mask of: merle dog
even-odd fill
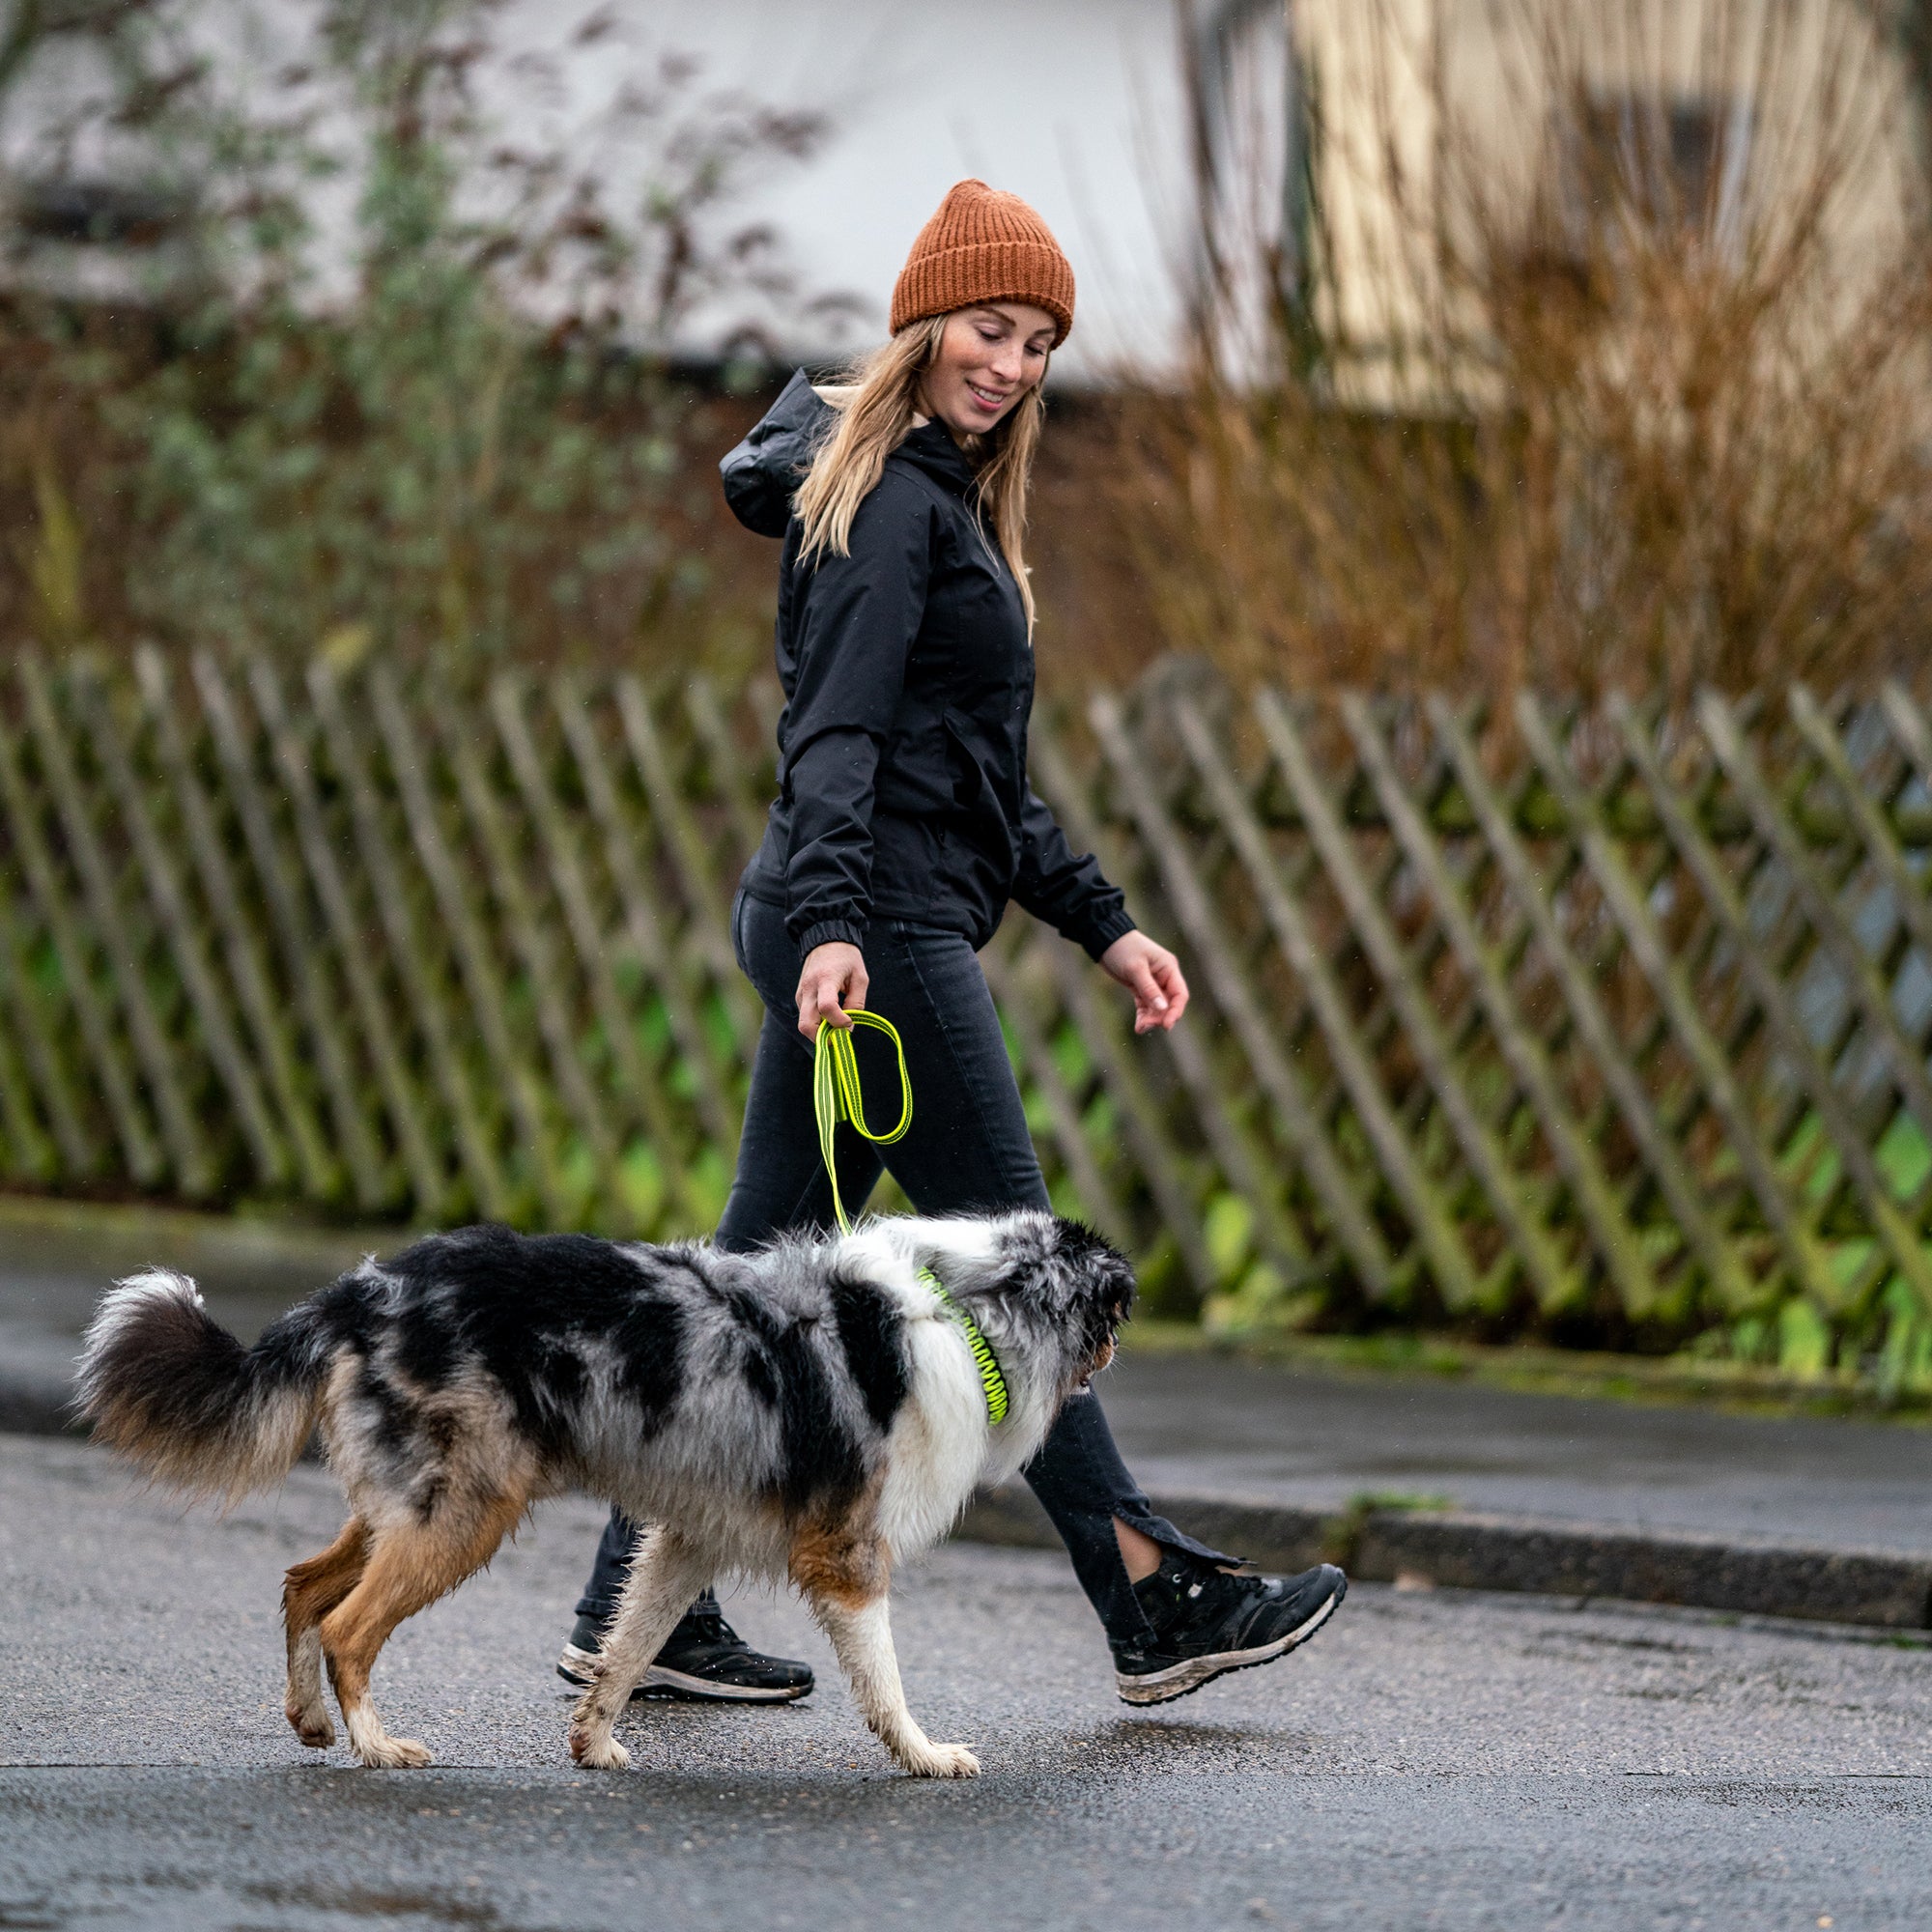
[[[943,1536],[980,1482],[1006,1479],[1037,1452],[1065,1399],[1109,1358],[1134,1292],[1124,1260],[1081,1226],[1031,1209],[985,1218],[873,1220],[846,1236],[786,1239],[750,1255],[477,1228],[425,1238],[384,1263],[372,1259],[290,1311],[246,1349],[211,1320],[192,1282],[163,1270],[134,1276],[106,1294],[85,1340],[78,1405],[99,1435],[164,1485],[234,1498],[283,1480],[317,1425],[353,1512],[331,1548],[286,1573],[287,1716],[304,1744],[323,1748],[335,1740],[322,1687],[325,1659],[354,1751],[369,1767],[428,1763],[422,1745],[387,1735],[369,1697],[370,1668],[394,1628],[483,1567],[536,1499],[567,1490],[586,1492],[651,1524],[570,1732],[571,1752],[586,1766],[623,1767],[611,1723],[687,1603],[716,1574],[790,1579],[828,1634],[863,1715],[898,1764],[915,1776],[973,1776],[979,1764],[967,1747],[929,1741],[904,1704],[886,1603],[892,1566]],[[1009,1406],[997,1424],[961,1309],[990,1346]]]

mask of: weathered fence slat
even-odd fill
[[[1037,1089],[1051,1122],[1055,1144],[1086,1211],[1108,1238],[1130,1244],[1129,1222],[1104,1177],[1082,1129],[1077,1105],[1059,1069],[1038,1018],[1023,953],[1017,956],[996,944],[982,953],[988,980],[1018,1053],[1020,1076]]]
[[[1864,794],[1831,725],[1809,693],[1799,686],[1789,696],[1789,713],[1809,749],[1833,780],[1863,848],[1894,895],[1899,920],[1927,960],[1932,962],[1932,901],[1926,900],[1924,883],[1910,872],[1891,822]]]
[[[749,859],[763,836],[765,798],[753,794],[743,757],[732,738],[724,706],[711,679],[701,671],[694,673],[684,684],[684,706],[730,820],[731,828],[741,858]]]
[[[489,701],[497,731],[525,805],[535,824],[551,878],[614,1064],[624,1099],[635,1108],[668,1171],[668,1189],[696,1219],[699,1206],[691,1195],[689,1166],[674,1155],[683,1139],[666,1087],[646,1069],[637,1041],[635,1015],[627,1009],[611,970],[610,938],[596,913],[577,848],[575,829],[568,825],[549,781],[529,727],[522,686],[506,677],[493,683]]]
[[[1197,1032],[1182,1028],[1159,1036],[1211,1155],[1232,1187],[1255,1211],[1270,1260],[1288,1280],[1299,1282],[1320,1271],[1309,1244],[1282,1206],[1278,1190],[1267,1181],[1267,1159],[1232,1115],[1229,1091],[1211,1064]],[[1117,882],[1127,875],[1087,794],[1072,767],[1046,733],[1037,733],[1033,743],[1034,759],[1047,799],[1077,847],[1094,850]]]
[[[1414,980],[1400,941],[1356,870],[1344,833],[1285,706],[1265,695],[1259,713],[1272,752],[1292,790],[1351,923],[1379,976],[1381,992],[1400,1020],[1465,1159],[1480,1179],[1528,1273],[1539,1300],[1547,1309],[1559,1308],[1571,1295],[1572,1271],[1551,1241],[1455,1070],[1450,1044]]]
[[[1343,701],[1342,714],[1395,836],[1430,890],[1453,950],[1474,982],[1489,1029],[1521,1089],[1528,1094],[1543,1134],[1578,1200],[1599,1254],[1632,1314],[1647,1316],[1657,1285],[1626,1221],[1612,1186],[1558,1092],[1554,1073],[1512,995],[1503,968],[1486,946],[1419,810],[1406,793],[1378,732],[1360,700],[1350,696]]]
[[[37,985],[17,904],[9,886],[0,880],[0,975],[6,979],[9,1004],[32,1080],[49,1122],[56,1160],[34,1162],[34,1178],[43,1182],[93,1177],[102,1157],[82,1121],[83,1099],[64,1064],[54,1034],[54,1017],[49,1004]]]
[[[451,764],[469,821],[479,834],[487,860],[490,888],[501,902],[505,926],[527,978],[538,1028],[554,1086],[590,1152],[598,1183],[609,1198],[620,1193],[615,1135],[583,1067],[575,1030],[560,995],[563,981],[545,923],[532,901],[496,797],[465,734],[445,728],[441,734],[442,748]]]
[[[0,1126],[6,1142],[5,1167],[8,1177],[19,1182],[46,1182],[59,1174],[56,1151],[42,1129],[34,1104],[31,1083],[8,1029],[0,1025]],[[10,1004],[21,1022],[20,1037],[32,1037],[38,1016],[29,1011],[25,980],[19,974],[13,938],[13,923],[0,895],[0,972],[10,980]]]
[[[280,681],[266,663],[253,668],[250,692],[269,737],[270,753],[288,791],[298,848],[322,911],[328,943],[347,983],[356,1027],[381,1089],[366,1110],[355,1092],[349,1052],[322,997],[319,973],[311,970],[307,946],[293,966],[336,1118],[351,1153],[360,1207],[371,1210],[394,1204],[396,1191],[367,1122],[386,1105],[408,1187],[417,1212],[427,1218],[440,1211],[446,1189],[442,1164],[431,1149],[430,1134],[396,1039],[365,940],[325,824],[306,738],[290,714]]]
[[[1131,748],[1116,700],[1101,695],[1089,706],[1092,723],[1140,833],[1160,872],[1165,892],[1218,1006],[1226,1015],[1326,1212],[1336,1241],[1358,1269],[1371,1295],[1387,1295],[1392,1272],[1387,1249],[1329,1141],[1309,1110],[1302,1090],[1264,1024],[1255,996],[1238,970],[1233,945],[1220,926],[1179,838],[1160,805],[1155,785]]]
[[[693,944],[708,965],[713,983],[731,1017],[743,1058],[754,1052],[763,1013],[758,1000],[736,966],[728,926],[728,899],[720,893],[700,838],[676,782],[647,698],[637,678],[624,674],[614,682],[618,713],[654,821],[662,830],[685,894]]]
[[[1863,851],[1889,894],[1902,930],[1925,966],[1932,967],[1932,903],[1925,898],[1923,885],[1908,868],[1889,815],[1876,809],[1861,789],[1832,728],[1807,691],[1798,686],[1789,696],[1789,712],[1806,744],[1835,783]],[[1915,1226],[1924,1232],[1932,1215],[1932,1167],[1909,1208]],[[1932,1029],[1932,1013],[1928,1013],[1910,1064],[1921,1076],[1926,1057],[1925,1034]]]
[[[1123,1049],[1118,1017],[1102,1010],[1087,960],[1072,949],[1044,937],[1034,944],[1043,952],[1065,1011],[1094,1062],[1102,1088],[1119,1113],[1122,1136],[1131,1151],[1143,1182],[1157,1210],[1162,1229],[1174,1242],[1197,1301],[1215,1291],[1219,1280],[1202,1234],[1199,1201],[1183,1179],[1184,1161],[1166,1117],[1128,1050]]]
[[[1707,899],[1730,931],[1745,977],[1769,1024],[1800,1076],[1840,1159],[1852,1173],[1864,1197],[1864,1205],[1898,1267],[1932,1313],[1932,1264],[1917,1232],[1893,1203],[1862,1135],[1850,1119],[1832,1074],[1790,1006],[1783,983],[1770,971],[1753,940],[1749,920],[1729,876],[1690,821],[1641,728],[1623,707],[1612,707],[1634,760],[1644,774],[1665,827]]]
[[[1632,1062],[1619,1042],[1589,978],[1550,912],[1550,887],[1536,874],[1511,818],[1494,793],[1461,723],[1444,700],[1434,698],[1428,707],[1431,723],[1450,753],[1458,781],[1520,911],[1527,916],[1542,955],[1560,984],[1567,1010],[1642,1156],[1647,1173],[1668,1200],[1671,1210],[1727,1308],[1740,1311],[1753,1298],[1755,1287],[1691,1184],[1678,1148],[1668,1138]]]
[[[135,675],[195,871],[212,911],[215,942],[239,995],[245,1022],[267,1063],[269,1080],[298,1162],[303,1194],[320,1201],[333,1200],[339,1191],[339,1166],[329,1149],[327,1134],[303,1092],[296,1069],[298,1050],[285,1024],[283,1008],[270,988],[267,966],[243,909],[233,867],[193,768],[164,664],[156,650],[145,645],[134,653]],[[363,1195],[364,1206],[377,1207],[381,1195]]]
[[[390,675],[380,665],[369,676],[366,687],[401,803],[405,824],[469,995],[468,1014],[491,1063],[492,1084],[503,1095],[529,1164],[536,1193],[548,1215],[558,1222],[567,1218],[566,1197],[547,1120],[544,1090],[511,1037],[506,999],[494,955],[446,837],[426,779],[423,739],[435,743],[435,729],[425,732],[405,717]]]
[[[1231,781],[1192,699],[1182,696],[1177,704],[1177,726],[1260,902],[1270,931],[1299,983],[1350,1103],[1381,1162],[1384,1176],[1420,1241],[1447,1306],[1471,1306],[1480,1296],[1480,1284],[1449,1215],[1445,1212],[1374,1070],[1372,1054],[1360,1038],[1331,967],[1304,919],[1296,896],[1286,889],[1259,823]],[[1387,1269],[1382,1282],[1365,1283],[1371,1295],[1386,1292]]]
[[[302,906],[298,885],[275,833],[270,803],[229,685],[213,657],[197,652],[190,672],[214,752],[225,777],[227,796],[241,827],[250,870],[266,910],[265,926],[273,939],[315,1043],[318,1066],[339,1100],[335,1131],[340,1144],[357,1172],[365,1170],[371,1157],[333,1022],[333,998],[322,982],[315,935]],[[330,1160],[322,1198],[332,1199],[340,1190],[339,1169]],[[255,666],[252,681],[259,689],[269,674],[267,666]]]
[[[381,1202],[383,1195],[371,1185],[373,1152],[336,1027],[333,995],[324,982],[318,937],[303,906],[298,869],[288,862],[274,826],[270,793],[257,767],[252,745],[224,672],[211,654],[196,653],[189,671],[216,757],[225,778],[227,798],[241,826],[249,870],[265,913],[263,925],[291,983],[314,1048],[315,1064],[335,1103],[334,1137],[361,1184],[361,1200]],[[277,702],[268,666],[250,667],[256,705],[273,741],[273,716],[262,706]],[[330,1159],[323,1184],[323,1199],[334,1199],[341,1191],[340,1167]]]
[[[695,1079],[698,1111],[708,1137],[735,1156],[737,1127],[724,1079],[657,910],[656,895],[647,885],[636,852],[636,829],[626,822],[607,759],[578,685],[567,680],[554,691],[554,705],[593,814],[603,834],[606,867],[621,900],[627,934],[664,1004],[672,1038]]]
[[[1687,972],[1670,953],[1646,908],[1646,895],[1618,853],[1598,810],[1572,774],[1534,698],[1523,693],[1517,705],[1518,720],[1530,752],[1569,813],[1592,879],[1605,895],[1631,952],[1642,970],[1693,1067],[1705,1100],[1725,1126],[1730,1149],[1744,1170],[1764,1215],[1779,1239],[1794,1284],[1826,1278],[1830,1265],[1756,1136],[1749,1111],[1731,1074],[1728,1057],[1704,1023]]]
[[[158,1185],[165,1168],[164,1155],[141,1115],[130,1068],[127,1065],[113,1037],[111,1022],[98,992],[89,956],[72,914],[70,895],[59,880],[43,834],[37,801],[27,790],[14,733],[0,721],[0,794],[8,813],[10,838],[24,874],[38,913],[59,960],[65,991],[91,1061],[99,1094],[121,1145],[130,1178],[144,1189]]]
[[[1932,1136],[1932,1083],[1926,1078],[1923,1044],[1908,1040],[1897,1020],[1889,988],[1881,980],[1870,956],[1838,914],[1836,894],[1824,879],[1806,845],[1794,837],[1778,810],[1728,707],[1712,692],[1698,699],[1698,720],[1726,774],[1744,801],[1755,830],[1767,849],[1776,853],[1793,879],[1814,935],[1853,987],[1867,1024],[1883,1037],[1895,1082],[1923,1133]]]
[[[484,1115],[452,1041],[452,1025],[385,834],[380,800],[356,737],[343,713],[335,678],[325,664],[310,667],[308,685],[332,764],[348,796],[358,853],[387,943],[387,949],[445,1110],[445,1131],[457,1151],[480,1210],[492,1219],[506,1219],[511,1210],[511,1192],[481,1129]]]
[[[108,965],[137,1060],[155,1105],[164,1142],[184,1193],[190,1199],[207,1199],[214,1190],[214,1173],[205,1141],[184,1093],[170,1039],[156,1011],[141,963],[134,951],[136,924],[116,889],[62,724],[54,710],[43,668],[36,656],[22,657],[17,669],[26,699],[29,726],[81,885],[81,905]]]
[[[111,802],[131,842],[133,863],[167,941],[205,1044],[236,1110],[261,1174],[271,1189],[282,1189],[291,1175],[290,1163],[246,1051],[231,1019],[229,994],[218,982],[202,942],[200,927],[149,812],[146,789],[138,782],[102,690],[93,678],[76,680],[79,707],[106,780]]]

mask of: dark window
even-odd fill
[[[104,181],[47,179],[17,184],[13,194],[13,220],[16,231],[35,240],[137,247],[155,246],[181,230],[187,210],[181,196]]]
[[[1686,233],[1723,244],[1734,237],[1740,215],[1751,128],[1748,103],[1719,97],[1592,92],[1579,97],[1566,111],[1560,134],[1564,228],[1572,244],[1586,250],[1635,228],[1659,235]]]

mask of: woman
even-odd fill
[[[1029,470],[1042,422],[1041,378],[1072,322],[1074,275],[1043,221],[1020,199],[970,180],[954,186],[918,239],[893,294],[892,338],[850,389],[816,392],[801,372],[723,468],[726,495],[742,523],[783,541],[778,612],[780,794],[733,908],[736,956],[766,1006],[735,1179],[716,1238],[733,1248],[835,1218],[811,1110],[812,1046],[821,1021],[849,1028],[848,1007],[871,1007],[901,1032],[917,1102],[910,1130],[883,1158],[921,1213],[1049,1206],[993,1004],[975,953],[995,932],[1009,898],[1081,945],[1134,997],[1136,1033],[1174,1027],[1189,997],[1176,957],[1139,931],[1091,856],[1077,856],[1025,779],[1034,609],[1022,550]],[[1285,1580],[1231,1576],[1230,1559],[1155,1516],[1121,1461],[1097,1399],[1088,1391],[1071,1400],[1026,1477],[1060,1531],[1109,1638],[1123,1700],[1156,1704],[1293,1648],[1331,1614],[1347,1585],[1332,1565]],[[659,1656],[652,1677],[660,1692],[765,1702],[805,1694],[810,1668],[744,1646],[707,1592]],[[581,1682],[619,1593],[637,1529],[613,1514],[558,1669]],[[847,1135],[839,1178],[847,1201],[864,1201],[882,1170],[879,1151]]]

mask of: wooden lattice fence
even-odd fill
[[[1932,1369],[1932,720],[1901,690],[1828,706],[1803,693],[1745,707],[1706,695],[1685,718],[1616,704],[1577,719],[1525,696],[1502,718],[1430,702],[1241,703],[1179,665],[1035,731],[1035,783],[1184,955],[1200,1006],[1172,1037],[1135,1040],[1117,994],[1075,951],[1015,915],[985,955],[1054,1194],[1134,1250],[1157,1303],[1240,1321],[1432,1321],[1650,1346],[1697,1336],[1801,1367],[1858,1357],[1902,1384]],[[20,658],[0,679],[0,1166],[13,1186],[205,1202],[278,1201],[350,1219],[443,1222],[469,1216],[654,1235],[708,1226],[724,1200],[758,1012],[731,959],[727,901],[767,796],[773,695],[606,677],[506,675],[474,687],[143,654],[116,667]]]

